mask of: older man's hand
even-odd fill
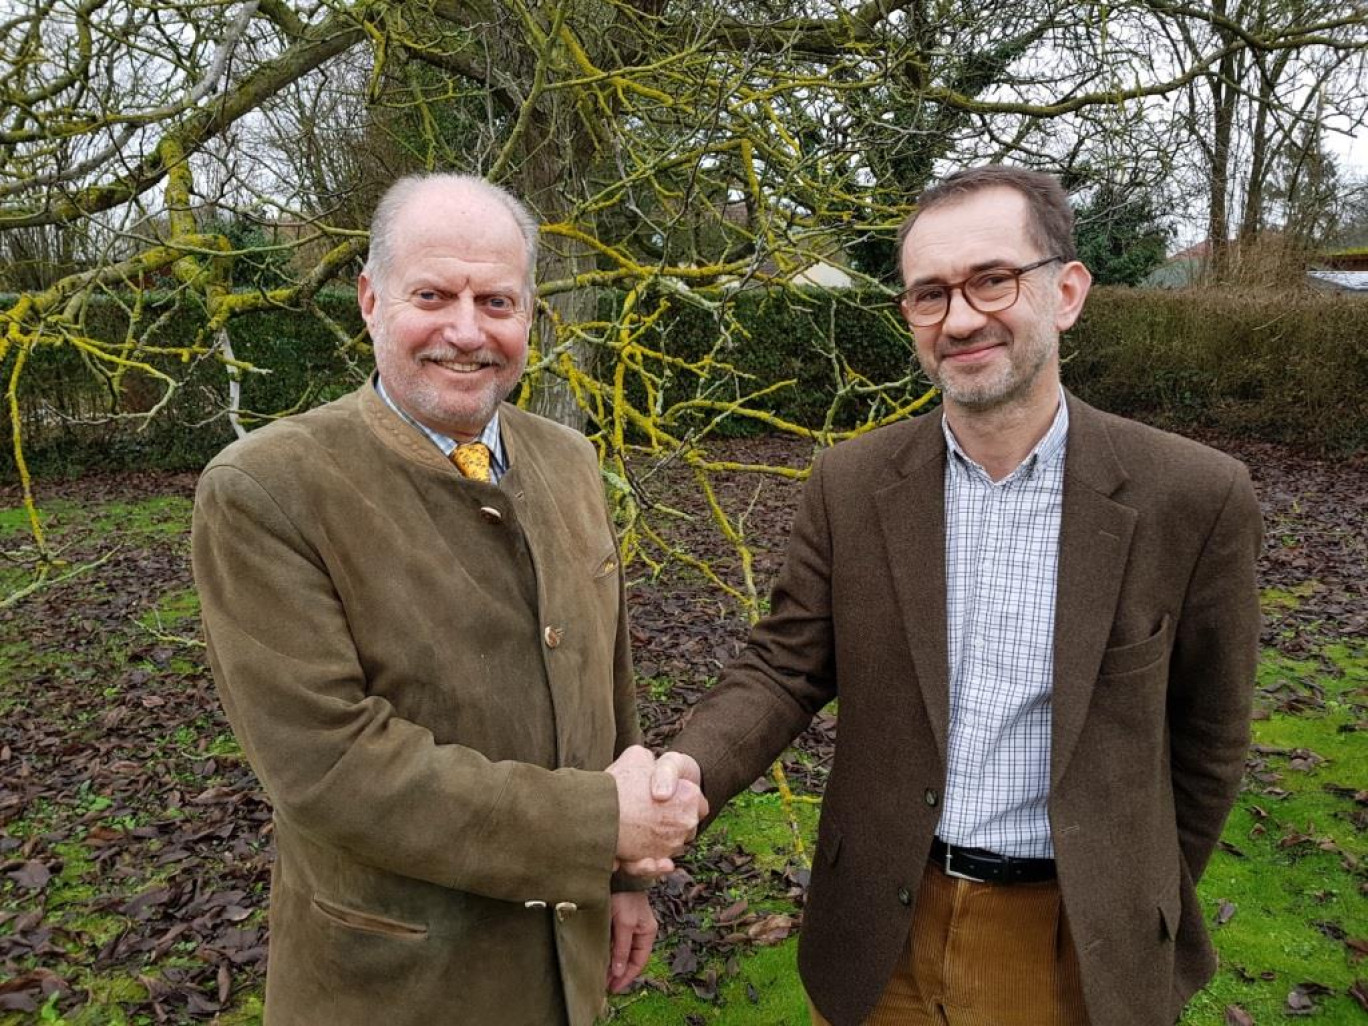
[[[634,875],[655,876],[674,870],[672,856],[682,851],[695,834],[700,820],[707,815],[708,805],[696,783],[682,778],[673,783],[668,794],[663,794],[664,785],[655,785],[656,761],[650,751],[640,746],[631,746],[606,771],[614,777],[618,789],[620,823],[616,856],[620,866]]]

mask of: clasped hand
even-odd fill
[[[620,823],[616,856],[617,867],[631,875],[650,877],[672,872],[674,866],[672,856],[681,852],[696,834],[699,822],[708,814],[708,804],[701,791],[701,771],[693,757],[669,751],[657,759],[645,747],[633,746],[624,751],[606,771],[614,777],[618,790]]]

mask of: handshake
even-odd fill
[[[699,822],[708,814],[708,804],[701,791],[701,772],[696,760],[682,753],[666,752],[657,759],[643,746],[631,746],[606,770],[616,781],[619,803],[619,828],[615,868],[634,876],[653,877],[671,872],[674,867],[672,856],[681,852],[696,834]]]

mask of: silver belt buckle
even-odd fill
[[[954,870],[951,866],[954,846],[947,842],[945,844],[945,860],[944,871],[947,876],[964,880],[969,882],[982,883],[986,881],[984,879],[971,876]]]

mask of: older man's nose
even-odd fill
[[[479,324],[479,315],[473,298],[464,296],[459,298],[447,308],[445,322],[443,326],[443,340],[449,344],[461,348],[469,349],[478,348],[483,342]]]

